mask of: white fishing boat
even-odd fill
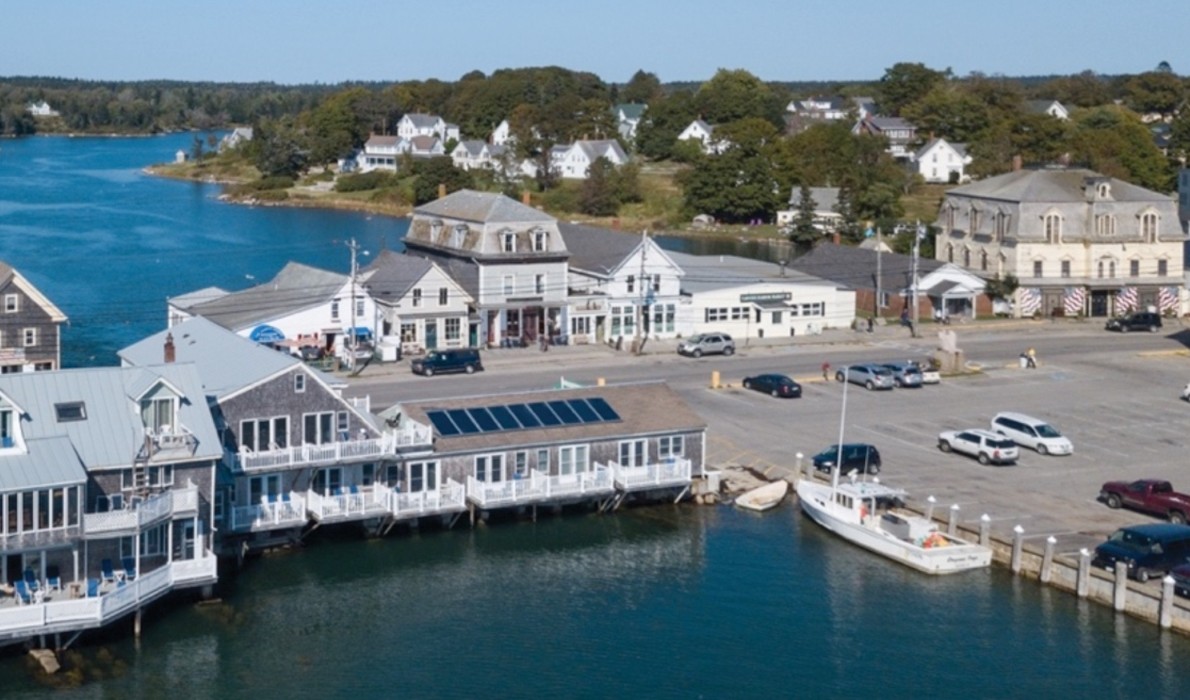
[[[801,508],[812,520],[828,530],[857,545],[928,574],[946,574],[990,566],[992,555],[991,549],[940,531],[933,521],[904,509],[905,492],[885,485],[877,481],[857,481],[854,471],[846,483],[839,484],[839,474],[837,466],[832,472],[830,484],[821,483],[805,476],[797,482],[796,490]],[[846,412],[847,384],[845,380],[838,444],[844,444],[843,434]]]
[[[898,507],[904,502],[905,492],[876,482],[819,483],[803,477],[796,489],[802,510],[815,522],[846,540],[927,574],[945,574],[990,566],[992,554],[989,548],[940,531],[934,522]]]
[[[788,481],[778,480],[750,490],[739,496],[733,502],[739,507],[758,512],[769,510],[780,504],[788,492]]]

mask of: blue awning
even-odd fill
[[[254,328],[249,336],[252,341],[259,343],[273,343],[281,341],[285,339],[285,334],[278,329],[270,325],[263,324]]]
[[[364,327],[350,327],[343,330],[343,335],[348,336],[355,335],[356,338],[370,339],[372,335],[371,329]]]

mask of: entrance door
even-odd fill
[[[316,472],[313,485],[313,490],[323,496],[336,495],[342,487],[342,473],[340,468],[336,467],[322,469]]]
[[[1094,317],[1101,317],[1109,315],[1109,292],[1105,291],[1092,291],[1091,296],[1090,315]]]
[[[195,526],[194,521],[188,521],[181,522],[181,528],[179,542],[173,556],[174,560],[190,560],[195,558]]]
[[[645,454],[646,440],[621,441],[619,448],[619,462],[621,466],[630,467],[640,467],[646,464]]]
[[[488,483],[497,483],[504,480],[503,463],[503,455],[484,455],[475,458],[475,477],[477,481]]]
[[[436,319],[432,319],[425,322],[425,344],[426,348],[431,350],[437,348],[438,323]]]

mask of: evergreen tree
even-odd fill
[[[810,250],[817,241],[821,238],[821,234],[815,226],[815,212],[818,204],[813,200],[809,186],[803,183],[800,188],[798,205],[789,239],[794,245],[798,255]]]

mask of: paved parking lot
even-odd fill
[[[1126,511],[1112,511],[1096,501],[1100,484],[1105,480],[1150,477],[1168,478],[1179,489],[1190,490],[1190,471],[1186,467],[1186,427],[1190,406],[1177,398],[1188,373],[1184,356],[1131,354],[1097,355],[1027,371],[1001,363],[976,376],[944,379],[942,385],[872,392],[849,386],[844,441],[874,443],[883,454],[882,480],[910,491],[910,502],[924,504],[927,495],[936,496],[938,513],[957,503],[961,521],[974,527],[983,513],[990,515],[993,531],[1006,536],[1019,523],[1029,539],[1056,536],[1060,553],[1095,545],[1119,525],[1151,520],[1146,516]],[[749,466],[776,477],[796,469],[796,452],[809,457],[838,440],[842,384],[818,381],[806,384],[803,399],[782,400],[737,388],[684,390],[687,397],[713,427],[708,438],[708,464]],[[1072,440],[1076,454],[1065,457],[1043,456],[1025,448],[1015,466],[984,466],[964,455],[942,453],[937,447],[937,435],[942,429],[988,428],[992,415],[1003,410],[1020,411],[1048,420]],[[880,348],[872,348],[873,359],[890,359],[901,350]]]

